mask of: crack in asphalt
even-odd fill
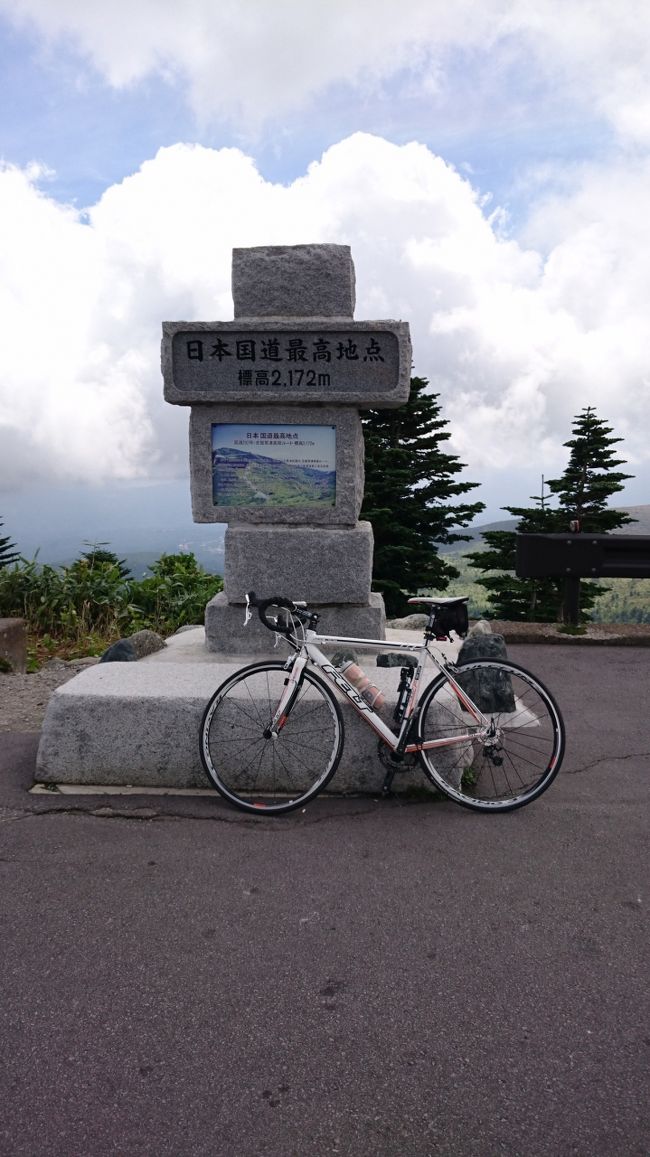
[[[623,755],[610,755],[601,757],[583,766],[570,769],[565,769],[564,774],[569,775],[581,774],[594,768],[604,763],[622,761],[624,762],[631,759],[646,759],[650,758],[650,751],[644,751],[642,752],[633,752]]]
[[[124,819],[139,822],[193,820],[219,823],[281,831],[288,825],[277,822],[287,818],[283,816],[273,817],[219,814],[202,814],[168,811],[158,811],[148,808],[132,809],[116,808],[105,806],[94,808],[85,808],[79,805],[41,807],[33,809],[14,810],[11,814],[0,816],[0,822],[9,822],[34,817],[64,815],[88,817],[94,819]],[[341,820],[341,815],[330,814],[325,816],[293,816],[292,826],[308,826]],[[353,818],[375,810],[370,804],[351,811],[347,811],[344,818]]]

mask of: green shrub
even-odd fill
[[[147,627],[163,635],[171,634],[181,626],[203,623],[206,603],[224,587],[222,577],[206,573],[192,554],[164,555],[153,566],[151,576],[138,581],[134,580],[128,584],[131,608],[129,626],[132,631]]]
[[[3,568],[0,574],[0,615],[24,617],[31,632],[73,639],[95,632],[109,634],[119,630],[120,622],[128,616],[127,587],[116,566],[108,563],[93,567],[81,559],[66,567],[57,568],[22,559],[11,567]]]
[[[43,657],[63,650],[68,654],[99,654],[110,641],[147,627],[167,636],[182,626],[203,622],[206,602],[223,588],[222,578],[203,571],[192,554],[164,555],[154,564],[151,577],[138,581],[126,576],[119,561],[103,560],[95,552],[91,557],[83,556],[67,566],[58,568],[23,559],[13,565],[0,568],[0,617],[23,617],[37,644],[37,649]]]

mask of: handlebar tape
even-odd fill
[[[260,620],[266,628],[276,633],[285,634],[292,634],[292,627],[290,621],[285,628],[280,626],[277,620],[269,620],[266,613],[269,607],[273,606],[284,608],[290,611],[296,611],[295,604],[290,600],[282,596],[276,596],[261,600],[256,598],[254,592],[248,592],[248,598],[249,604],[257,608]]]

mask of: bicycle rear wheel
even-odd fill
[[[201,758],[210,783],[230,802],[246,812],[281,814],[302,806],[322,790],[334,774],[340,759],[343,740],[343,722],[338,702],[326,684],[313,672],[306,670],[285,724],[275,738],[267,732],[286,684],[288,673],[282,661],[263,661],[243,668],[222,684],[207,705],[201,724]]]
[[[559,771],[564,752],[565,738],[564,725],[558,708],[549,692],[537,678],[510,661],[477,660],[459,666],[452,674],[464,693],[487,719],[488,727],[478,725],[444,674],[432,682],[423,694],[418,720],[418,741],[450,739],[450,745],[419,752],[422,765],[432,783],[458,804],[478,811],[509,811],[531,802],[547,789]]]

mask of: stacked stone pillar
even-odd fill
[[[408,399],[411,359],[408,325],[397,321],[354,322],[355,294],[354,268],[348,246],[317,245],[234,249],[232,276],[235,321],[207,323],[169,322],[163,323],[163,368],[166,401],[190,407],[190,457],[193,518],[197,522],[226,522],[224,589],[206,608],[206,645],[210,651],[225,654],[265,653],[271,638],[258,622],[243,628],[245,593],[252,589],[261,597],[280,595],[304,601],[322,613],[322,629],[328,633],[383,638],[385,619],[382,596],[371,593],[373,538],[371,524],[358,521],[364,490],[364,450],[359,408],[394,408]]]

